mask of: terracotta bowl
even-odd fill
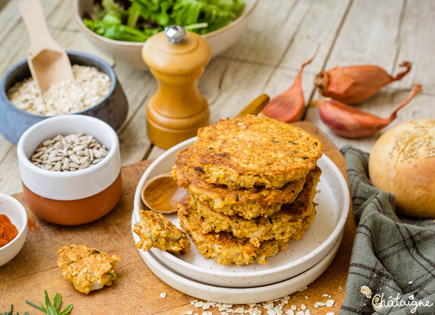
[[[86,26],[82,19],[85,12],[91,12],[94,0],[74,0],[75,4],[75,18],[81,30],[89,42],[98,49],[110,55],[118,61],[126,63],[135,68],[148,70],[149,69],[143,60],[141,53],[143,42],[129,42],[109,39],[95,33]],[[245,0],[246,3],[244,11],[241,16],[230,24],[213,32],[203,35],[203,37],[210,44],[212,57],[219,55],[238,41],[243,33],[254,10],[259,0]]]
[[[121,181],[121,163],[118,137],[115,131],[106,123],[101,120],[92,117],[81,115],[63,115],[46,119],[30,127],[23,135],[18,142],[17,151],[21,178],[23,186],[24,200],[30,210],[39,217],[49,222],[62,225],[77,225],[91,222],[102,217],[113,209],[119,201],[122,192]],[[75,133],[81,133],[94,136],[97,140],[108,148],[109,153],[101,162],[86,169],[69,172],[56,172],[39,168],[30,162],[29,158],[43,141],[50,139],[59,134],[65,135]]]
[[[12,224],[17,228],[18,232],[17,236],[10,242],[4,246],[0,248],[0,266],[4,265],[14,258],[21,250],[25,242],[27,235],[28,227],[27,220],[28,220],[26,211],[22,204],[14,198],[6,194],[0,193],[0,214],[6,215],[9,219]]]

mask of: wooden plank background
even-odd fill
[[[406,97],[412,84],[421,83],[425,89],[409,106],[400,111],[397,119],[387,129],[396,124],[412,118],[435,117],[435,72],[431,71],[435,46],[435,37],[432,30],[435,25],[435,2],[424,0],[272,0],[260,0],[248,28],[238,43],[223,54],[211,61],[199,83],[200,90],[205,94],[211,105],[211,121],[215,122],[222,117],[230,117],[253,98],[264,92],[272,96],[279,94],[291,84],[302,62],[311,56],[317,45],[321,44],[317,58],[304,70],[303,87],[307,102],[319,98],[313,87],[313,76],[322,69],[328,69],[337,65],[376,64],[394,73],[398,71],[398,64],[405,59],[413,62],[413,70],[403,81],[393,83],[371,100],[359,107],[386,118],[392,109]],[[130,108],[126,123],[119,131],[123,165],[160,155],[162,150],[152,146],[147,137],[145,123],[145,109],[147,101],[156,89],[156,84],[149,72],[133,69],[98,51],[87,42],[74,20],[72,1],[42,0],[49,28],[54,38],[65,48],[98,55],[112,64],[126,92]],[[0,0],[0,34],[0,77],[15,63],[26,57],[29,42],[27,33],[18,11],[18,0]],[[0,135],[0,191],[9,194],[21,191],[15,147]],[[317,107],[309,107],[305,119],[315,124],[332,139],[338,147],[348,144],[352,144],[368,152],[381,133],[363,139],[351,140],[335,136],[320,120]]]

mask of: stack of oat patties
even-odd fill
[[[265,117],[249,116],[223,120],[218,123],[199,129],[196,143],[180,152],[172,173],[178,184],[189,192],[186,202],[178,203],[178,212],[181,226],[192,238],[196,246],[205,258],[214,258],[219,264],[232,264],[267,263],[266,258],[286,249],[289,242],[302,238],[315,217],[315,205],[313,201],[321,172],[316,163],[322,154],[321,143],[317,138],[297,127]]]

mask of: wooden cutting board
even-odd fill
[[[31,315],[41,313],[25,304],[25,300],[36,301],[43,301],[43,290],[46,288],[52,298],[57,292],[62,293],[64,305],[74,304],[73,314],[184,314],[189,310],[202,315],[202,309],[196,308],[190,303],[195,299],[171,288],[154,275],[142,260],[135,246],[132,236],[130,223],[133,206],[133,198],[138,181],[151,162],[144,161],[122,167],[123,187],[123,196],[116,208],[109,214],[93,223],[75,227],[62,227],[47,223],[37,218],[29,210],[29,233],[22,251],[10,262],[0,268],[0,313],[9,309],[10,304],[14,304],[14,310],[23,313],[28,310]],[[118,265],[117,270],[118,278],[112,286],[92,293],[86,296],[74,290],[71,284],[64,279],[56,265],[58,248],[74,243],[94,247],[106,252],[119,254],[123,259]],[[304,303],[312,314],[325,314],[330,311],[337,314],[345,296],[345,285],[356,227],[351,214],[346,224],[343,241],[337,256],[327,271],[304,291],[293,294],[284,309],[289,309],[291,305],[300,306]],[[325,154],[329,156],[345,175],[345,162],[343,157],[334,145],[313,125],[307,122],[301,122],[297,125],[318,136],[323,144]],[[326,302],[327,298],[335,300],[335,307],[314,307],[314,302]],[[23,203],[22,193],[14,196]],[[220,314],[219,310],[211,308],[212,314]],[[162,292],[168,293],[165,299],[160,297]],[[321,296],[325,294],[332,298]]]

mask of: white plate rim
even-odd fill
[[[342,232],[349,213],[350,199],[347,183],[342,173],[331,159],[323,153],[322,159],[325,159],[326,163],[330,166],[340,182],[339,185],[343,190],[342,192],[344,197],[343,208],[340,216],[334,229],[327,239],[318,247],[313,251],[306,255],[292,262],[292,267],[306,263],[308,260],[321,253],[325,254],[314,263],[309,268],[317,263],[328,254],[328,250],[335,245]],[[140,195],[142,187],[149,175],[156,165],[160,164],[167,156],[179,151],[189,145],[191,145],[196,141],[196,137],[184,141],[171,148],[165,152],[154,161],[151,164],[143,174],[137,186],[134,198],[134,205],[133,214],[134,222],[140,221],[139,208],[135,205],[140,205],[141,199]],[[242,275],[237,275],[237,273],[222,271],[218,272],[219,276],[223,278],[235,279],[238,278],[249,279],[253,277],[265,276],[286,271],[289,265],[283,265],[272,269],[252,272],[247,272]],[[184,269],[190,270],[194,273],[198,273],[212,277],[216,277],[216,271],[211,272],[205,269],[199,268],[178,258],[171,254],[164,251],[159,251],[159,255],[162,255],[166,259],[174,264],[178,265]],[[134,238],[137,236],[133,233]]]
[[[343,232],[338,241],[329,253],[316,264],[307,270],[291,278],[275,283],[263,286],[236,288],[235,287],[213,286],[214,285],[199,282],[179,274],[169,269],[161,262],[149,252],[138,249],[140,255],[147,266],[158,278],[173,288],[181,292],[197,298],[220,303],[242,304],[259,303],[269,301],[289,295],[306,287],[322,275],[330,266],[338,253],[343,237]],[[132,216],[132,224],[134,221],[134,216]]]

